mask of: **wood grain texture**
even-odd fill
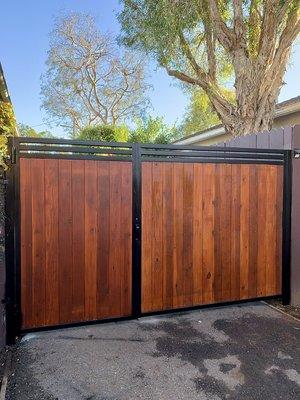
[[[183,307],[276,295],[281,294],[282,199],[283,167],[271,165],[172,163],[142,162],[142,312],[149,312]]]
[[[21,231],[21,294],[22,328],[26,329],[54,325],[131,315],[131,294],[132,264],[131,260],[132,244],[132,163],[115,161],[99,161],[42,159],[20,159]]]

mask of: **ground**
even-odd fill
[[[24,337],[15,349],[13,371],[9,381],[7,400],[47,399],[72,400],[182,400],[215,400],[226,399],[251,400],[282,399],[287,400],[300,398],[300,322],[282,314],[263,303],[257,302],[249,304],[227,306],[153,317],[146,317],[136,320],[104,324],[29,334]]]
[[[271,299],[273,300],[268,300],[267,303],[274,307],[300,320],[300,306],[287,305],[283,305],[281,299]]]

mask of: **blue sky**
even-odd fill
[[[20,1],[12,0],[1,3],[1,27],[0,60],[3,66],[10,93],[15,109],[18,121],[34,126],[38,129],[48,128],[43,124],[45,115],[40,108],[40,76],[45,70],[46,53],[48,49],[49,35],[53,25],[53,17],[61,12],[72,11],[93,13],[97,18],[98,24],[101,31],[109,31],[115,34],[119,33],[119,25],[115,15],[120,6],[118,0],[60,0],[40,1],[34,0]],[[155,62],[150,62],[149,67],[150,76],[149,83],[154,87],[149,94],[153,108],[152,114],[165,117],[166,122],[170,124],[181,120],[187,101],[186,97],[176,85],[175,81],[168,76],[164,70],[155,68]],[[282,89],[279,100],[283,100],[300,95],[300,45],[296,45],[285,79],[286,84]],[[53,126],[52,131],[60,133],[60,129],[56,130]]]

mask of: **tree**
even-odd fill
[[[148,87],[144,78],[144,62],[131,52],[125,51],[121,56],[116,48],[114,39],[109,35],[103,35],[97,29],[94,18],[90,15],[74,13],[57,20],[54,29],[51,34],[50,48],[47,60],[47,72],[42,78],[42,95],[43,107],[51,118],[56,121],[74,136],[85,126],[96,125],[116,125],[140,115],[147,105],[145,94]]]
[[[88,126],[82,129],[76,138],[83,140],[108,141],[127,142],[129,135],[129,129],[124,125],[120,126],[110,125],[96,125],[92,126]]]
[[[8,102],[0,101],[0,167],[6,169],[7,167],[6,163],[7,151],[7,137],[16,135],[16,121],[12,105]]]
[[[220,119],[216,113],[212,108],[211,104],[208,97],[203,90],[193,90],[190,95],[190,102],[186,109],[183,120],[178,129],[181,133],[181,136],[186,136],[195,133],[195,132],[204,130],[213,126],[220,123]]]
[[[51,138],[55,137],[52,133],[46,130],[47,131],[37,131],[32,127],[28,125],[21,123],[19,123],[18,126],[18,132],[20,136],[25,137],[32,137],[39,138],[37,137],[44,138]]]
[[[212,106],[229,134],[238,135],[270,129],[274,115],[276,101],[283,83],[283,79],[293,43],[300,31],[300,0],[192,0],[188,1],[170,0],[123,0],[124,7],[119,16],[122,26],[124,43],[128,46],[142,50],[155,56],[159,64],[167,70],[168,74],[189,85],[200,88],[207,94]],[[235,96],[233,102],[226,94],[223,82],[219,79],[220,59],[224,59],[232,67]]]
[[[146,116],[148,117],[137,119],[135,122],[135,126],[132,130],[128,140],[129,142],[150,143],[165,144],[170,142],[175,139],[176,130],[175,127],[169,127],[164,123],[163,118],[159,117]]]

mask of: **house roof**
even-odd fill
[[[175,144],[191,144],[195,142],[202,141],[219,136],[225,134],[225,130],[222,124],[218,124],[211,127],[202,131],[196,132],[190,135],[186,136],[174,141]],[[279,103],[276,106],[275,115],[275,119],[285,115],[288,115],[300,111],[300,96],[295,97]]]

